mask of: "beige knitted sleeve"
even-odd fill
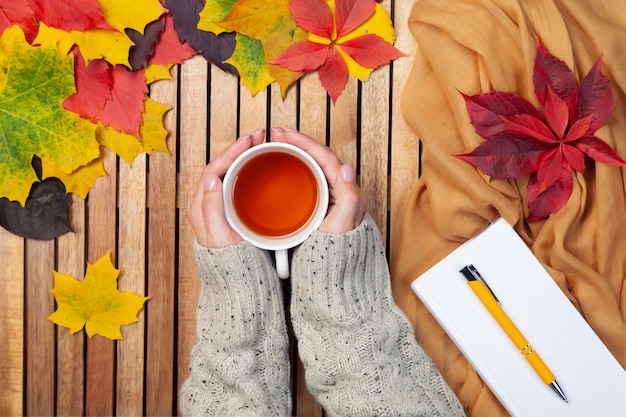
[[[245,242],[231,247],[215,250],[204,248],[195,242],[196,265],[202,285],[197,310],[197,338],[190,356],[190,376],[180,389],[180,407],[182,414],[190,416],[288,416],[290,411],[288,340],[279,280],[267,254]]]
[[[340,235],[325,234],[317,231],[295,252],[292,264],[292,292],[291,315],[308,388],[330,416],[464,416],[462,407],[429,358],[417,344],[408,321],[391,298],[388,268],[380,235],[372,218],[366,215],[362,224],[353,231]]]

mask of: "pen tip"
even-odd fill
[[[565,394],[559,385],[556,380],[549,384],[549,385],[567,404],[568,402],[568,400]]]

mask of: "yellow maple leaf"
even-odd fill
[[[106,175],[101,155],[86,165],[80,167],[70,174],[68,174],[58,168],[46,159],[42,158],[42,179],[53,177],[57,178],[62,181],[66,188],[66,192],[75,194],[82,198],[86,197],[89,191],[93,186],[96,179]]]
[[[99,123],[96,133],[97,140],[104,146],[112,150],[126,161],[130,165],[138,154],[145,152],[150,154],[154,151],[161,151],[170,154],[166,141],[168,132],[163,125],[163,116],[171,107],[162,104],[150,98],[146,98],[145,102],[145,111],[142,117],[143,121],[140,130],[140,135],[143,140],[139,140],[133,135],[118,131],[110,127]]]
[[[78,280],[68,275],[54,271],[54,288],[50,291],[54,296],[58,305],[57,310],[50,315],[47,319],[58,325],[69,328],[72,333],[78,332],[84,327],[87,334],[90,338],[97,334],[113,340],[123,339],[121,332],[121,326],[139,321],[137,315],[148,297],[138,296],[130,292],[122,292],[117,289],[117,280],[120,271],[114,268],[109,252],[93,264],[87,263],[87,271],[83,280]]]
[[[125,29],[133,29],[143,34],[147,24],[159,18],[165,11],[158,0],[136,0],[130,1],[108,0],[98,0],[105,19],[116,31],[101,29],[92,29],[84,31],[72,31],[68,32],[60,29],[50,28],[41,22],[35,43],[55,47],[63,55],[67,54],[74,45],[78,45],[82,55],[86,62],[102,58],[114,65],[120,64],[130,67],[128,59],[130,47],[135,44],[126,34]]]

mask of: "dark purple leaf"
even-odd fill
[[[69,211],[71,204],[71,196],[66,193],[65,187],[61,181],[55,178],[47,178],[41,182],[37,182],[32,185],[30,193],[23,208],[17,201],[11,201],[6,198],[0,198],[0,225],[12,233],[21,237],[38,240],[49,240],[71,231],[69,219]]]
[[[125,31],[127,35],[134,43],[129,52],[129,60],[131,67],[135,71],[145,67],[148,63],[149,59],[153,55],[155,46],[159,40],[161,34],[165,27],[165,14],[161,18],[146,25],[145,29],[143,34],[131,28],[126,28]]]
[[[233,66],[223,62],[231,56],[234,51],[236,43],[235,38],[235,33],[223,33],[219,35],[197,29],[197,26],[200,18],[199,15],[205,4],[205,0],[166,0],[166,6],[174,19],[174,25],[181,43],[187,42],[191,47],[200,52],[205,59],[223,70],[235,75],[239,75],[237,69]]]

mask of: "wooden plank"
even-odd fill
[[[146,377],[145,389],[146,395],[145,416],[160,416],[176,414],[174,403],[176,388],[173,365],[176,361],[175,338],[176,245],[176,137],[177,84],[178,70],[173,67],[172,74],[173,80],[162,80],[151,85],[150,97],[173,108],[164,116],[164,126],[170,132],[166,142],[171,155],[161,152],[153,153],[149,158],[149,170],[147,198],[149,214],[148,219],[148,271],[147,292],[150,298],[146,305],[147,314],[146,367],[145,371]]]
[[[85,349],[84,332],[72,334],[67,327],[57,326],[57,343],[56,414],[62,416],[73,416],[84,415],[85,364],[84,355]],[[77,279],[83,279],[85,272],[85,243],[86,237],[85,226],[85,200],[73,195],[70,216],[73,232],[64,234],[57,239],[57,269],[59,273],[67,274]]]
[[[210,114],[209,157],[210,161],[218,155],[239,136],[246,135],[259,128],[265,128],[265,104],[264,97],[259,97],[264,100],[259,102],[260,108],[255,109],[254,102],[258,98],[253,98],[245,86],[238,87],[238,79],[214,66],[211,69],[210,102]],[[238,115],[238,107],[237,94],[238,88],[247,91],[240,95],[246,98],[241,98],[242,104],[241,119]],[[260,114],[244,116],[248,113],[262,113]],[[194,178],[194,185],[198,179]]]
[[[299,130],[315,139],[321,143],[326,143],[327,113],[327,93],[322,87],[316,72],[304,75],[300,81],[300,101]]]
[[[180,75],[180,105],[179,109],[180,125],[180,135],[178,187],[179,228],[178,269],[178,379],[178,388],[188,378],[189,354],[195,339],[196,309],[199,291],[199,282],[195,268],[195,262],[192,244],[193,234],[187,218],[189,207],[200,175],[206,163],[207,137],[207,113],[206,109],[208,97],[207,88],[208,64],[203,57],[197,56],[182,63]]]
[[[357,170],[357,139],[358,81],[355,77],[350,77],[344,90],[337,100],[335,104],[330,106],[330,147],[343,163],[351,164]]]
[[[119,165],[119,198],[118,265],[120,272],[118,280],[118,290],[123,291],[129,291],[138,295],[145,295],[146,227],[146,155],[141,154],[135,158],[131,166],[121,160]],[[138,315],[139,322],[121,327],[124,340],[117,342],[116,403],[116,414],[121,415],[143,415],[144,371],[144,333],[145,329],[144,310],[141,310]]]
[[[31,415],[41,416],[54,414],[55,394],[54,385],[55,373],[55,328],[52,322],[46,319],[54,310],[54,300],[49,291],[53,288],[53,278],[55,247],[54,241],[44,241],[26,240],[26,309],[27,313],[26,322],[26,414]]]
[[[116,245],[117,158],[114,152],[106,148],[102,148],[101,152],[107,176],[98,178],[88,196],[88,249],[87,254],[88,262],[92,264],[109,252],[113,263],[115,264],[116,255],[115,251]],[[98,335],[87,340],[86,365],[85,414],[90,415],[114,415],[114,397],[115,342]]]
[[[282,96],[280,88],[277,84],[272,84],[271,89],[270,127],[276,127],[297,128],[298,124],[298,89],[297,85],[293,85],[287,90],[284,99]]]
[[[388,117],[390,109],[389,86],[389,67],[385,66],[373,71],[368,81],[362,84],[361,119],[361,156],[360,185],[368,197],[368,211],[376,222],[385,241],[387,236],[388,179],[388,156],[389,134]]]
[[[4,311],[2,320],[0,322],[0,376],[0,415],[13,416],[24,415],[23,405],[24,401],[24,328],[25,318],[24,303],[25,297],[24,286],[24,239],[17,237],[0,227],[0,258],[3,262],[3,272],[4,278],[0,280],[0,303]]]
[[[254,97],[246,86],[242,85],[240,87],[240,107],[239,136],[244,136],[258,129],[267,127],[267,94],[266,90],[260,91]],[[213,101],[213,97],[210,102],[217,104],[220,102]]]
[[[228,144],[237,139],[238,135],[243,135],[250,132],[239,132],[237,108],[238,110],[238,79],[232,75],[225,72],[217,67],[212,66],[210,80],[210,100],[209,104],[210,122],[210,131],[208,137],[209,155],[209,159],[213,158],[223,150]],[[194,187],[198,178],[193,178]]]
[[[413,58],[417,49],[416,43],[408,27],[407,21],[414,3],[395,0],[394,5],[394,26],[396,35],[395,46],[409,56],[393,61],[392,67],[393,81],[392,89],[391,130],[391,143],[390,218],[390,230],[391,234],[390,257],[394,254],[394,241],[401,228],[401,221],[409,193],[413,187],[419,175],[419,140],[408,126],[402,114],[401,105],[402,92],[410,73]]]

